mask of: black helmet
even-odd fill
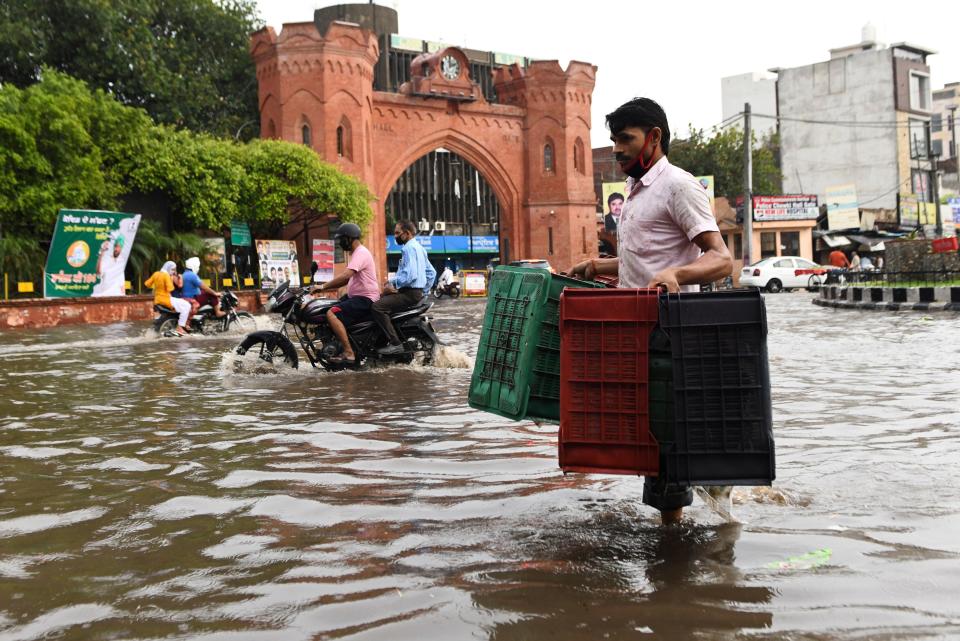
[[[344,236],[351,239],[359,239],[361,236],[361,230],[359,226],[353,223],[343,223],[338,228],[334,235],[334,239],[337,240]]]

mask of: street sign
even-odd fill
[[[236,247],[237,246],[250,247],[252,238],[248,223],[238,221],[231,221],[231,244]]]

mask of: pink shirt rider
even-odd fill
[[[371,253],[365,246],[360,245],[352,252],[347,268],[355,272],[348,282],[347,293],[349,297],[364,296],[375,303],[380,297],[380,292],[375,263]]]
[[[667,268],[678,267],[694,262],[702,252],[692,240],[701,233],[719,230],[705,190],[691,174],[669,163],[665,155],[638,180],[629,177],[627,184],[628,197],[623,205],[617,230],[619,262],[619,286],[626,288],[644,288],[656,274]],[[699,285],[682,285],[680,291],[699,291]]]

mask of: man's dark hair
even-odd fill
[[[403,231],[410,233],[415,236],[417,235],[417,228],[414,223],[410,220],[402,220],[397,223]]]
[[[660,145],[664,155],[668,154],[670,139],[670,133],[666,114],[660,105],[655,100],[640,97],[632,100],[622,105],[606,116],[606,124],[611,133],[615,135],[627,127],[641,127],[646,134],[654,127],[660,128],[662,133]]]
[[[623,194],[616,192],[612,192],[608,197],[607,202],[608,206],[616,199],[623,201],[625,200]]]

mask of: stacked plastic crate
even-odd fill
[[[488,292],[488,300],[469,393],[469,402],[472,407],[515,419],[527,418],[556,423],[560,417],[560,361],[561,349],[559,311],[561,293],[567,288],[603,288],[600,284],[559,276],[544,270],[526,268],[500,267],[493,272]]]
[[[661,477],[670,483],[685,485],[769,485],[775,477],[775,467],[764,302],[758,289],[690,294],[657,294],[651,290],[565,292],[561,302],[563,341],[561,420],[559,451],[560,465],[565,471],[636,474]],[[619,324],[630,328],[630,340],[609,340],[610,327]],[[618,296],[646,301],[632,310],[618,303]],[[629,430],[616,432],[624,424],[621,415],[634,417]],[[656,449],[656,465],[647,456]]]

